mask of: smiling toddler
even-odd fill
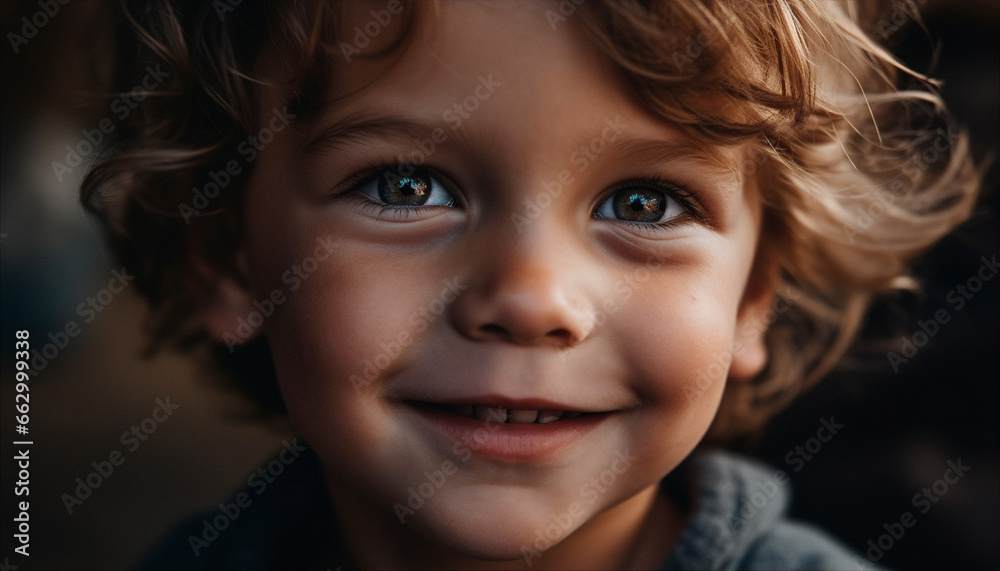
[[[167,69],[167,79],[129,118],[129,128],[86,176],[82,193],[149,302],[157,343],[210,350],[263,410],[288,416],[301,440],[288,445],[264,489],[252,486],[177,530],[148,556],[145,566],[175,568],[853,568],[860,560],[821,531],[785,518],[786,474],[711,448],[754,431],[831,368],[850,345],[872,296],[910,285],[908,263],[968,216],[979,182],[963,135],[948,124],[932,81],[906,69],[866,33],[877,21],[871,2],[714,0],[511,2],[158,2],[135,3],[125,10],[119,73],[127,86],[152,63]]]

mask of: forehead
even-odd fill
[[[552,23],[546,14],[554,6],[546,2],[437,2],[404,8],[397,16],[377,22],[378,13],[355,7],[345,12],[337,34],[347,42],[337,41],[342,57],[334,60],[334,76],[338,90],[348,94],[388,75],[407,72],[414,77],[447,74],[459,81],[489,71],[504,73],[510,81],[519,83],[540,81],[539,70],[555,78],[564,73],[577,71],[577,67],[589,67],[592,75],[600,75],[603,61],[595,48],[586,40],[578,22],[570,20],[556,24]],[[583,66],[566,65],[575,61]]]
[[[370,108],[404,110],[431,120],[449,110],[471,114],[479,111],[471,97],[485,103],[487,94],[494,104],[501,102],[507,114],[504,124],[511,128],[537,126],[540,121],[550,122],[570,113],[586,114],[590,107],[605,106],[608,98],[619,99],[625,95],[612,68],[587,38],[578,24],[568,20],[553,28],[546,14],[556,5],[545,2],[441,2],[417,7],[412,14],[401,13],[382,28],[370,25],[374,14],[361,8],[347,11],[339,35],[355,46],[370,41],[355,57],[334,57],[327,96],[348,111],[354,103]],[[487,129],[494,114],[485,104],[474,122]],[[379,32],[373,38],[368,32]],[[531,92],[535,97],[522,97]]]
[[[561,145],[577,131],[578,139],[574,144],[585,144],[611,123],[628,125],[628,138],[637,141],[667,141],[677,149],[683,148],[718,166],[734,169],[740,152],[697,145],[652,115],[636,100],[622,71],[613,65],[584,30],[580,12],[568,13],[556,2],[456,2],[417,3],[372,2],[344,3],[337,25],[336,36],[315,110],[300,122],[314,139],[323,126],[346,126],[365,119],[400,118],[412,123],[414,135],[426,134],[440,126],[469,148],[489,152],[500,145],[521,149],[527,156],[539,148]],[[269,110],[273,99],[263,104]]]

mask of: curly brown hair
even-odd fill
[[[934,81],[905,67],[873,38],[880,11],[875,3],[810,0],[616,0],[594,0],[574,6],[592,41],[617,65],[633,93],[652,112],[707,147],[746,143],[755,153],[742,167],[762,191],[763,223],[757,263],[770,265],[780,305],[758,325],[771,354],[766,368],[752,383],[730,383],[708,438],[718,442],[755,429],[831,369],[850,346],[874,295],[914,285],[907,268],[914,258],[967,218],[977,198],[981,175],[970,154],[968,138],[949,121]],[[288,88],[298,113],[322,96],[329,65],[341,56],[337,34],[342,5],[324,2],[243,2],[235,6],[173,0],[121,4],[118,71],[121,87],[135,85],[147,65],[165,67],[169,79],[130,114],[114,145],[93,165],[82,182],[82,202],[105,226],[113,251],[136,276],[137,288],[150,304],[151,347],[212,348],[238,387],[269,413],[283,410],[265,338],[241,348],[233,355],[207,334],[202,312],[214,289],[202,270],[206,265],[238,277],[233,256],[241,238],[240,205],[246,172],[218,185],[209,207],[191,210],[192,196],[209,185],[263,118],[258,105],[264,81],[256,65],[263,50],[280,46],[295,79]],[[433,17],[434,4],[407,7],[407,13],[426,11]],[[397,49],[406,41],[406,30],[388,49]],[[553,9],[553,24],[566,16]]]

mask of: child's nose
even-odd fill
[[[483,256],[475,262],[475,275],[469,276],[469,287],[452,306],[452,320],[461,333],[471,339],[482,341],[498,341],[527,346],[573,347],[586,339],[593,331],[596,316],[593,304],[588,300],[580,272],[574,270],[572,261],[555,246],[539,248],[524,244],[513,247],[508,243],[500,255]]]

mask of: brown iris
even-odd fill
[[[615,193],[612,199],[612,207],[616,217],[622,220],[638,222],[654,223],[660,221],[666,209],[666,203],[665,196],[661,192],[649,189],[630,189]]]
[[[389,205],[412,206],[423,205],[430,197],[432,186],[430,177],[420,173],[404,176],[391,172],[387,172],[379,178],[378,191],[380,200]]]

